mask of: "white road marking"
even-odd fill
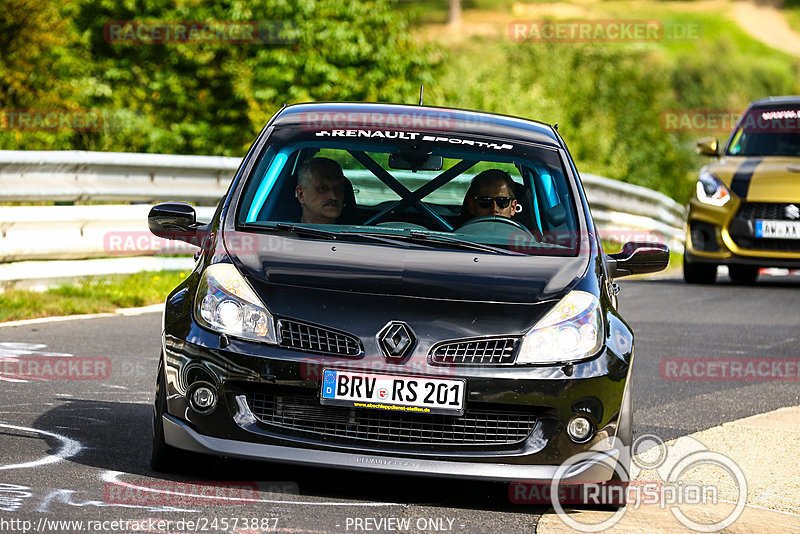
[[[170,506],[158,506],[136,505],[120,503],[109,503],[101,501],[94,501],[74,502],[71,497],[75,492],[74,490],[58,489],[50,492],[42,501],[37,510],[39,512],[48,512],[50,503],[54,501],[57,503],[65,504],[76,507],[84,507],[88,506],[103,507],[119,507],[133,509],[144,509],[153,512],[199,512],[199,510],[181,508]]]
[[[3,362],[19,362],[19,357],[25,357],[29,356],[40,357],[74,357],[72,353],[54,352],[41,350],[47,348],[47,344],[35,343],[13,342],[0,342],[0,365]],[[0,371],[0,381],[14,382],[19,383],[26,383],[30,380],[3,376],[1,369]]]
[[[23,463],[0,466],[0,470],[32,468],[38,467],[59,462],[65,459],[73,456],[79,453],[84,447],[80,442],[53,432],[32,428],[0,423],[0,428],[5,428],[38,434],[51,437],[60,441],[62,445],[55,454],[48,455],[37,460]]]

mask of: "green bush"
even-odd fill
[[[386,0],[357,2],[289,0],[253,3],[241,0],[176,3],[166,0],[79,0],[62,8],[64,40],[62,54],[73,59],[60,78],[73,92],[63,94],[62,107],[100,109],[112,120],[100,131],[44,133],[0,132],[0,148],[39,149],[74,149],[222,155],[242,155],[272,114],[285,103],[314,100],[413,101],[421,83],[431,82],[432,51],[410,39],[405,18],[392,11]],[[109,42],[103,28],[108,22],[132,20],[152,22],[233,21],[262,23],[283,28],[278,36],[283,43],[177,43],[153,44]],[[0,105],[8,109],[10,103],[0,95]],[[39,107],[30,102],[15,107]],[[13,35],[14,24],[7,25]]]

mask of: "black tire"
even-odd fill
[[[759,273],[759,268],[745,265],[729,265],[729,276],[733,283],[740,285],[754,285],[758,279]]]
[[[687,255],[684,255],[683,266],[683,275],[685,282],[692,284],[714,284],[717,277],[717,265],[715,264],[693,262],[689,260]]]
[[[151,468],[155,471],[160,472],[174,472],[180,465],[180,450],[165,443],[164,430],[162,416],[166,411],[166,386],[162,364],[159,364],[152,424],[152,445],[150,463]]]

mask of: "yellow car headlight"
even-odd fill
[[[716,176],[711,173],[706,171],[701,171],[697,185],[697,197],[700,202],[715,206],[722,206],[730,200],[731,194],[727,188]]]

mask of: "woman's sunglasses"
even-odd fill
[[[497,203],[498,208],[503,209],[507,208],[511,202],[512,198],[507,196],[493,197],[489,196],[474,196],[473,200],[477,202],[478,206],[483,209],[488,209],[492,208],[494,203]]]

